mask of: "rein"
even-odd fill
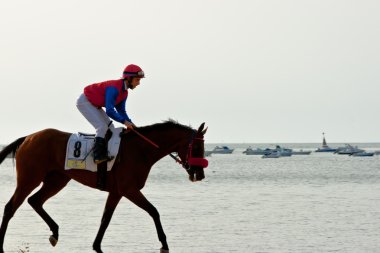
[[[140,137],[152,145],[158,149],[159,147],[159,146],[148,138],[143,135],[137,131],[133,128],[131,130],[135,133]]]

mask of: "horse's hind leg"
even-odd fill
[[[70,180],[70,178],[63,174],[58,172],[50,172],[43,181],[43,185],[39,191],[38,191],[28,199],[28,202],[46,223],[49,227],[52,232],[52,234],[49,239],[52,246],[56,245],[58,241],[59,232],[59,227],[56,223],[43,208],[43,204],[50,198],[56,194],[67,185]]]
[[[31,180],[27,182],[19,183],[22,181],[18,180],[17,186],[15,191],[13,195],[9,201],[6,205],[4,209],[4,213],[0,229],[0,253],[4,253],[3,247],[4,239],[9,222],[14,215],[16,211],[21,205],[27,196],[39,185],[41,181],[35,180]]]

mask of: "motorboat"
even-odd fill
[[[328,152],[332,153],[337,151],[337,150],[336,148],[324,147],[320,147],[322,148],[318,148],[318,149],[314,151],[317,152]]]
[[[364,151],[362,152],[354,153],[349,156],[360,157],[367,157],[374,156],[375,152],[368,152]]]
[[[279,154],[281,153],[277,151],[272,151],[272,152],[268,154],[265,154],[261,157],[264,158],[279,158],[283,155]]]
[[[217,146],[212,150],[212,154],[230,154],[235,150],[233,149],[232,149],[226,146]]]
[[[268,148],[262,149],[261,148],[253,149],[250,147],[247,148],[243,153],[247,155],[268,155],[273,153],[274,152],[275,152],[281,156],[291,156],[293,151],[291,150],[293,149],[283,148],[277,144],[276,147],[273,149]]]
[[[205,149],[204,153],[206,157],[212,156],[211,155],[213,151],[206,151]]]
[[[311,151],[305,151],[301,149],[302,150],[294,151],[293,149],[292,154],[295,155],[310,155],[311,153]]]
[[[335,148],[330,148],[327,144],[325,137],[325,133],[321,133],[323,134],[323,138],[322,147],[321,147],[314,151],[317,152],[335,152],[338,150]]]
[[[357,146],[353,146],[349,144],[346,144],[345,147],[337,149],[336,154],[345,155],[352,155],[356,153],[360,153],[365,151],[363,149],[359,149]]]
[[[244,152],[243,150],[243,154],[250,155],[262,155],[269,154],[273,151],[272,150],[268,148],[264,149],[259,148],[255,149],[253,149],[250,147],[248,147]]]
[[[276,148],[272,151],[274,151],[280,154],[280,156],[292,156],[293,152],[292,149],[287,148],[283,148],[279,145],[276,145]]]

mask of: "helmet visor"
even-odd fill
[[[123,77],[135,77],[144,78],[145,76],[145,75],[143,71],[133,72],[124,71],[123,73]]]

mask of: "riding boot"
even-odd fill
[[[93,150],[94,160],[95,163],[98,164],[109,160],[108,155],[107,147],[105,139],[101,137],[95,137],[95,141]]]

